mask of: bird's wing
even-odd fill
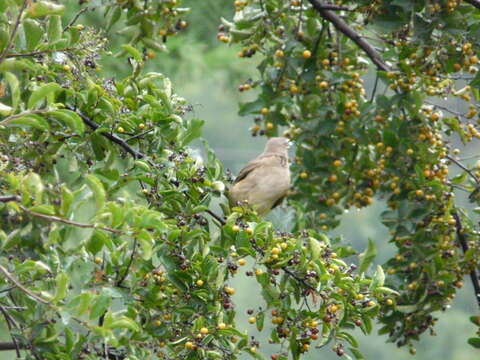
[[[259,166],[261,165],[267,160],[266,157],[261,157],[261,156],[251,161],[243,168],[240,171],[234,182],[234,184],[235,184],[241,181],[247,177],[251,172]]]
[[[276,201],[271,208],[272,209],[273,209],[280,205],[286,197],[286,195],[283,196]]]

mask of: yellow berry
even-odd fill
[[[250,324],[254,324],[256,321],[256,317],[252,317],[254,316],[250,317],[249,317],[248,321]]]
[[[208,328],[204,327],[203,326],[200,330],[200,333],[203,335],[207,335],[209,332]]]
[[[196,281],[196,285],[199,286],[203,286],[204,285],[204,281],[200,279]]]
[[[302,55],[304,59],[308,59],[310,58],[312,54],[311,55],[311,51],[307,50],[305,50]]]

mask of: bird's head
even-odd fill
[[[266,144],[264,153],[277,153],[286,154],[290,145],[290,143],[288,139],[283,137],[273,137],[268,140]]]

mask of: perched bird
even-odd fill
[[[263,153],[248,163],[240,172],[234,182],[233,186],[229,192],[230,205],[234,206],[245,203],[252,206],[256,210],[259,215],[263,216],[282,202],[290,187],[290,173],[288,159],[288,152],[289,142],[286,138],[276,137],[268,140]]]

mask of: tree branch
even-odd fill
[[[6,278],[18,288],[31,297],[37,301],[43,304],[49,305],[49,302],[32,292],[21,284],[18,280],[14,278],[12,274],[4,267],[0,264],[0,271],[4,274]]]
[[[479,9],[480,9],[480,0],[466,0],[464,1],[475,7]]]
[[[11,47],[16,35],[24,10],[29,2],[29,0],[24,0],[24,1],[20,10],[13,28],[8,41],[3,51],[0,55],[0,63],[2,63]]]
[[[17,347],[15,343],[13,342],[0,342],[0,351],[7,351],[16,350]],[[18,344],[18,348],[21,349],[25,349],[28,347],[22,344]]]
[[[469,169],[462,164],[457,160],[449,155],[448,155],[445,157],[454,163],[459,167],[469,174],[474,180],[478,185],[480,182],[480,181],[476,175]]]
[[[128,275],[130,268],[133,262],[133,259],[135,255],[137,246],[137,239],[135,236],[132,250],[132,252],[130,257],[129,262],[125,271],[121,278],[116,282],[116,286],[121,286],[122,282],[125,280]]]
[[[390,70],[389,66],[385,64],[382,58],[378,52],[356,32],[351,28],[338,16],[331,11],[325,9],[325,5],[322,1],[318,0],[308,0],[313,7],[317,10],[321,17],[332,23],[338,31],[342,32],[343,34],[349,38],[359,46],[368,56],[377,67],[379,70],[386,71]]]
[[[4,308],[3,306],[0,306],[0,311],[3,315],[5,319],[8,329],[10,333],[11,339],[12,337],[12,342],[15,347],[17,358],[19,358],[21,357],[20,350],[19,346],[15,338],[12,334],[12,320],[10,316]]]
[[[18,202],[22,200],[21,199],[19,196],[15,195],[8,195],[4,196],[0,196],[0,203],[4,203],[12,201]]]
[[[460,218],[457,212],[455,212],[451,215],[454,217],[455,221],[457,237],[459,241],[462,248],[464,255],[469,249],[466,236],[465,236]],[[475,294],[475,298],[478,305],[480,308],[480,284],[478,275],[475,269],[471,269],[470,276],[471,280],[474,290]]]
[[[100,134],[120,146],[126,151],[132,155],[136,159],[140,159],[145,157],[144,154],[132,148],[127,142],[120,138],[115,135],[111,134],[107,132],[101,132]],[[69,110],[77,113],[81,117],[85,124],[95,131],[100,128],[100,126],[81,112],[74,107],[69,105],[64,106]]]
[[[28,214],[32,216],[41,218],[49,221],[62,223],[82,228],[89,228],[102,230],[119,235],[127,234],[125,232],[120,230],[104,227],[98,226],[94,224],[86,224],[73,221],[62,218],[56,216],[43,214],[31,211],[22,205],[19,207]]]
[[[339,11],[351,11],[353,10],[349,8],[345,6],[344,6],[329,4],[322,4],[324,5],[320,5],[320,8],[324,10]]]

